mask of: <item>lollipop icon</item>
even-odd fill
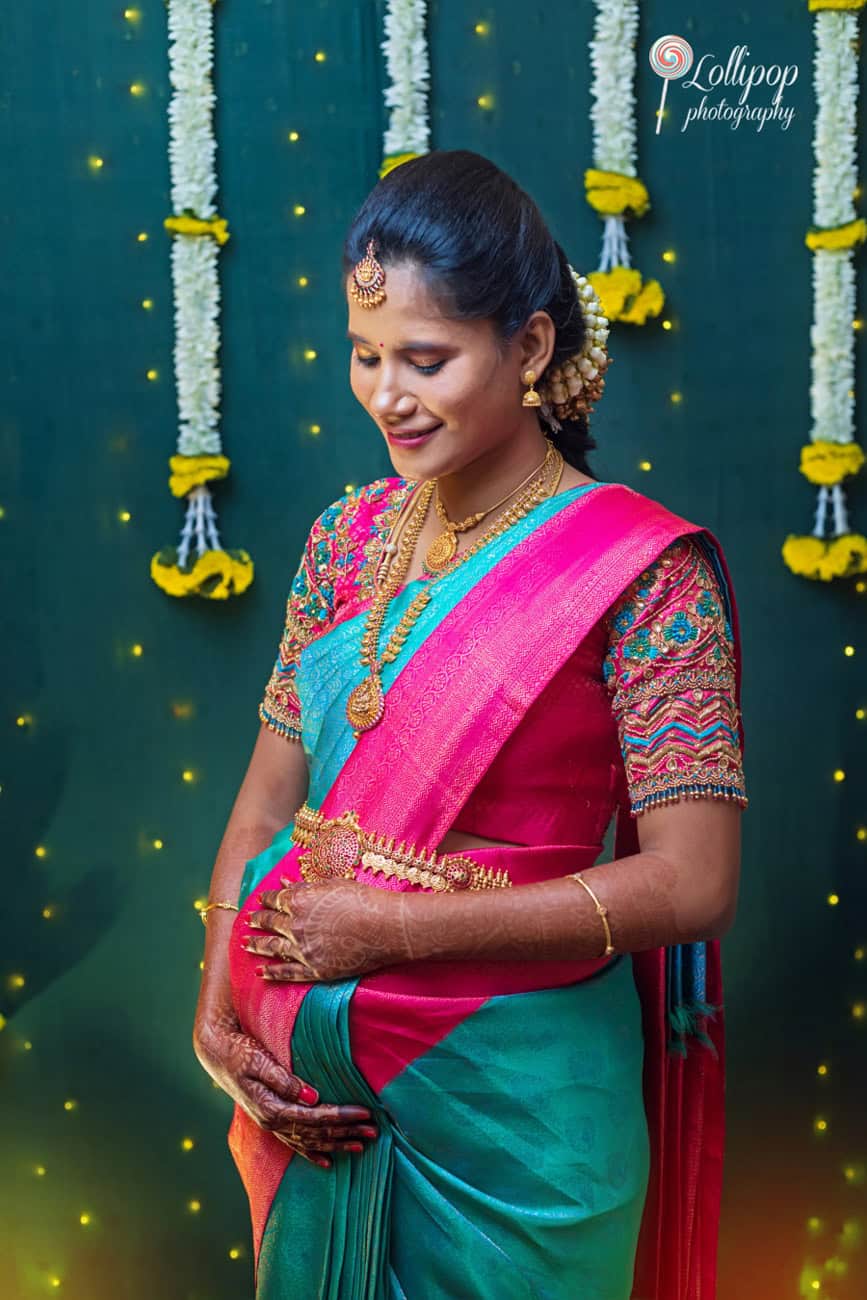
[[[660,131],[669,80],[680,78],[690,70],[694,57],[691,45],[684,38],[674,35],[666,35],[657,39],[650,48],[649,59],[652,69],[664,79],[657,117],[656,134]]]

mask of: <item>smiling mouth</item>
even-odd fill
[[[432,433],[440,427],[442,422],[440,422],[428,429],[416,430],[400,430],[386,429],[388,436],[397,439],[403,439],[410,440],[422,437]]]

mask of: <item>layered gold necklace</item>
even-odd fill
[[[537,504],[556,492],[565,463],[561,454],[547,438],[547,450],[542,464],[526,479],[492,507],[455,525],[442,510],[437,513],[447,525],[446,531],[438,536],[428,549],[423,567],[434,576],[416,594],[391,635],[383,651],[378,653],[379,636],[391,601],[401,586],[407,573],[437,485],[437,479],[427,481],[418,494],[399,544],[386,543],[385,554],[392,562],[375,594],[367,615],[361,641],[360,660],[369,673],[351,692],[346,704],[346,714],[356,737],[377,725],[384,714],[385,700],[381,677],[383,666],[397,657],[412,627],[431,598],[431,587],[441,577],[450,572],[525,515]],[[483,518],[517,492],[519,496],[466,551],[457,556],[455,532],[464,531]]]

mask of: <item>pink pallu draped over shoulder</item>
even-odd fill
[[[703,532],[715,546],[729,591],[739,706],[742,671],[740,628],[728,567],[715,535],[624,485],[605,482],[583,497],[578,510],[566,505],[496,563],[444,617],[405,664],[388,691],[385,717],[377,727],[361,735],[320,808],[326,817],[354,808],[363,824],[416,844],[438,845],[459,810],[527,709],[620,594],[680,535]],[[714,1295],[724,1144],[724,1019],[721,1011],[704,1026],[718,1055],[693,1039],[686,1056],[667,1050],[666,948],[631,954],[641,1003],[645,1046],[644,1093],[651,1152],[650,1176],[636,1255],[633,1300],[711,1300]],[[246,915],[257,908],[256,893],[279,886],[280,874],[298,877],[294,847],[244,903],[232,932],[232,990],[253,1018],[280,1016],[279,1036],[286,1045],[285,1065],[291,1065],[291,1028],[309,985],[283,984],[279,1001],[254,973],[255,964],[235,955]],[[228,1138],[251,1201],[257,1252],[269,1207],[292,1153],[276,1140],[263,1150],[252,1120],[237,1106]],[[616,822],[615,858],[640,852],[636,821],[621,805]],[[706,999],[722,1005],[720,942],[707,943]],[[585,977],[606,964],[601,959],[581,964]],[[383,780],[383,772],[401,770],[400,785]],[[743,728],[738,707],[738,727],[743,747]]]

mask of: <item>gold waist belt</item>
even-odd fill
[[[306,851],[298,856],[301,877],[310,883],[337,877],[354,878],[357,867],[440,891],[477,890],[512,886],[507,871],[485,867],[470,858],[456,854],[438,854],[390,837],[361,829],[356,811],[350,810],[335,818],[327,818],[304,803],[296,814],[291,839]]]

